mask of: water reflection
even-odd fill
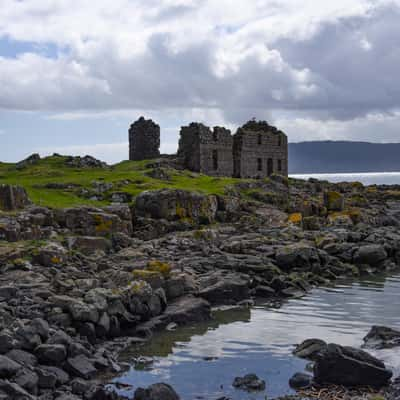
[[[372,325],[378,324],[400,328],[398,306],[400,298],[400,274],[388,277],[365,278],[351,284],[343,283],[332,289],[323,288],[315,290],[304,298],[291,300],[278,309],[265,305],[258,305],[251,309],[237,309],[215,313],[215,320],[208,324],[182,328],[174,332],[165,332],[155,336],[151,343],[143,348],[135,347],[125,354],[124,359],[131,359],[139,355],[156,357],[149,371],[137,370],[132,367],[128,372],[118,378],[119,382],[142,386],[161,381],[167,382],[174,386],[184,399],[193,399],[201,397],[208,399],[216,399],[223,395],[236,399],[264,399],[265,393],[248,395],[235,391],[231,386],[234,377],[248,373],[255,373],[267,381],[267,396],[277,396],[291,392],[287,383],[292,374],[304,369],[306,363],[291,356],[293,345],[307,338],[314,337],[351,346],[360,346],[363,338]],[[384,350],[375,353],[378,357],[383,358],[396,372],[400,374],[400,361],[399,352]],[[120,393],[131,394],[130,390]]]

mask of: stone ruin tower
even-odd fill
[[[182,127],[180,133],[178,156],[184,168],[188,169],[192,171],[214,176],[233,176],[233,138],[229,130],[221,127],[216,127],[212,130],[208,127],[200,123],[192,123],[188,126]]]
[[[158,158],[160,155],[160,126],[152,121],[151,119],[147,120],[143,117],[140,117],[137,121],[132,124],[129,130],[129,160],[137,161]]]
[[[262,178],[267,177],[274,173],[285,176],[288,176],[288,140],[286,135],[275,127],[270,125],[265,121],[259,121],[251,120],[241,127],[234,136],[233,152],[234,170],[234,177],[243,178]]]

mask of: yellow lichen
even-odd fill
[[[161,273],[157,271],[146,270],[140,269],[139,269],[132,271],[133,278],[146,280],[148,279],[151,279],[159,277],[161,277]]]
[[[106,220],[100,215],[94,215],[94,218],[96,226],[95,229],[97,233],[107,233],[111,231],[112,225],[112,220]]]
[[[293,213],[289,215],[288,220],[290,223],[295,224],[297,225],[302,223],[302,220],[303,218],[301,213]]]
[[[187,214],[185,208],[181,207],[178,204],[176,207],[176,214],[178,218],[183,219],[187,217]]]
[[[157,272],[161,274],[165,277],[169,276],[171,272],[171,266],[169,263],[163,262],[156,260],[151,260],[153,261],[149,261],[148,266],[147,265],[148,270],[153,272]]]
[[[58,257],[57,256],[53,256],[51,259],[52,264],[60,264],[62,260]]]

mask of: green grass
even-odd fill
[[[168,170],[172,180],[160,180],[149,177],[146,173],[151,170],[145,168],[149,161],[125,161],[115,165],[108,169],[95,168],[79,169],[66,166],[66,157],[53,156],[42,159],[36,164],[29,166],[24,169],[18,170],[14,164],[0,163],[0,184],[13,184],[22,186],[26,189],[31,200],[36,204],[54,208],[70,207],[80,205],[90,205],[101,206],[109,203],[105,201],[93,201],[80,196],[78,192],[80,188],[93,189],[93,181],[109,182],[115,184],[122,181],[129,180],[129,184],[110,190],[127,192],[135,196],[146,190],[155,190],[165,188],[174,188],[200,192],[206,194],[224,194],[226,188],[240,181],[239,179],[229,178],[218,178],[194,173],[187,171]],[[48,183],[65,183],[79,185],[82,187],[67,190],[43,188]]]

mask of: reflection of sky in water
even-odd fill
[[[348,182],[357,181],[362,183],[366,185],[381,184],[386,184],[390,185],[395,184],[400,184],[400,172],[388,172],[384,173],[344,173],[308,174],[293,174],[289,176],[291,177],[301,179],[305,179],[314,178],[320,180],[326,180],[332,182]]]
[[[125,358],[141,355],[157,357],[150,371],[139,371],[132,368],[117,381],[132,384],[134,388],[161,381],[170,383],[185,400],[198,398],[215,399],[223,395],[236,399],[264,399],[265,393],[248,395],[234,390],[231,386],[234,377],[248,373],[255,373],[267,381],[267,395],[274,396],[290,393],[287,381],[296,372],[304,370],[305,362],[290,355],[293,345],[307,338],[315,337],[345,345],[360,346],[365,335],[373,325],[385,325],[400,328],[400,322],[398,308],[400,297],[400,276],[385,279],[366,280],[355,283],[351,286],[343,284],[333,289],[317,289],[303,299],[291,300],[279,309],[274,309],[258,306],[250,310],[233,310],[216,313],[216,319],[211,324],[182,328],[175,332],[167,332],[156,336],[150,345],[145,348],[133,349]],[[396,351],[385,350],[374,353],[385,361],[400,374],[400,348]]]

